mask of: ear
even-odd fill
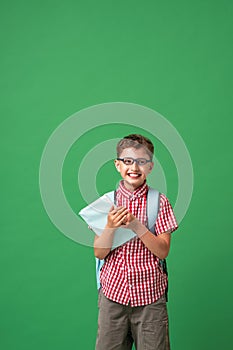
[[[114,160],[115,166],[118,172],[120,172],[120,161],[116,160]]]
[[[151,172],[154,167],[154,162],[150,162],[152,163],[149,163],[149,172]]]

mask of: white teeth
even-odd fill
[[[131,174],[127,174],[131,177],[139,177],[140,175],[141,174],[137,174],[129,173]]]

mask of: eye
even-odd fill
[[[143,158],[140,158],[137,160],[139,165],[141,165],[141,166],[146,164],[147,162],[147,160]]]
[[[133,163],[133,159],[129,158],[124,158],[124,164],[127,165],[131,165]]]

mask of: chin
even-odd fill
[[[145,181],[139,181],[141,182],[132,180],[131,181],[127,179],[128,180],[124,180],[127,185],[135,189],[136,189],[141,186],[144,182]]]

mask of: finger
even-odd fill
[[[120,219],[124,216],[127,216],[128,215],[128,211],[126,210],[122,211],[124,212],[118,212],[113,215],[113,219],[117,221],[122,220]]]
[[[122,212],[126,210],[128,213],[128,209],[124,207],[119,207],[115,208],[113,211],[112,209],[112,214],[114,214],[119,213],[117,214],[122,213],[124,213]]]
[[[119,211],[121,210],[128,209],[126,207],[122,206],[117,206],[119,207],[114,208]]]
[[[114,210],[114,206],[113,204],[109,210],[109,212],[112,212]]]
[[[119,221],[121,221],[121,225],[124,225],[125,226],[127,222],[127,215],[123,216],[123,218]]]
[[[128,214],[128,209],[124,207],[118,207],[120,208],[116,208],[117,212],[117,213],[122,214],[120,213],[127,212]]]
[[[110,216],[111,215],[114,215],[118,212],[116,208],[113,206],[112,206],[109,211]]]
[[[120,212],[116,213],[116,217],[119,219],[120,219],[124,216],[128,215],[128,210],[126,209],[123,211],[118,211]]]
[[[115,221],[116,226],[120,226],[123,225],[126,218],[126,215],[120,218],[116,218],[118,219],[116,220]]]
[[[122,219],[123,223],[125,224],[127,221],[127,215],[124,215]]]

